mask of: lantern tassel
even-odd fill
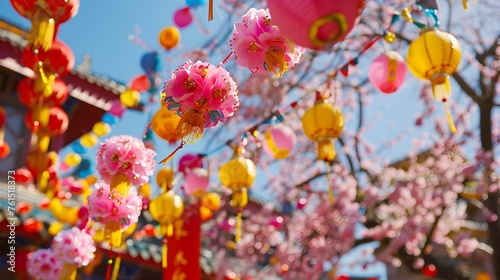
[[[235,239],[235,243],[238,243],[241,237],[241,233],[242,219],[242,208],[238,208],[237,217],[236,226]]]
[[[467,0],[462,0],[463,7],[466,11],[468,9]]]
[[[333,204],[334,202],[333,190],[331,185],[330,176],[330,171],[331,167],[329,162],[327,161],[325,161],[326,167],[326,177],[328,189],[330,203]]]
[[[447,102],[443,102],[444,104],[447,117],[447,118],[451,132],[452,134],[456,133],[456,128],[453,122],[453,120]]]
[[[130,187],[130,183],[128,179],[125,175],[117,175],[113,176],[110,184],[110,188],[111,190],[115,189],[119,194],[125,197],[127,197],[129,193]]]
[[[208,20],[209,22],[213,20],[213,0],[209,0],[208,13]]]
[[[269,72],[273,73],[275,79],[282,78],[284,73],[288,70],[288,66],[285,60],[284,47],[273,46],[268,49],[265,54],[265,69]]]
[[[113,268],[113,272],[111,278],[113,280],[117,280],[121,262],[121,255],[122,254],[118,253],[116,259],[115,258],[115,263]]]
[[[32,25],[27,37],[28,43],[36,49],[41,48],[45,51],[47,51],[51,48],[54,37],[55,31],[55,20],[48,15],[41,9],[37,9],[37,10],[32,18]]]
[[[77,271],[77,267],[73,264],[67,263],[65,262],[61,271],[59,280],[72,280],[76,279]]]
[[[187,144],[192,144],[198,141],[203,135],[204,128],[206,123],[205,119],[198,111],[194,110],[189,110],[183,114],[176,128],[176,135],[180,138]]]
[[[106,276],[105,278],[106,280],[110,280],[112,264],[113,262],[113,251],[111,247],[109,253],[109,258],[107,262]]]
[[[105,239],[111,248],[112,247],[120,247],[122,239],[122,235],[121,226],[118,222],[110,221],[105,224]]]
[[[181,141],[180,145],[169,155],[161,161],[160,160],[159,164],[165,164],[171,160],[174,156],[178,150],[182,149],[185,143],[184,141]]]
[[[165,237],[162,242],[162,268],[165,269],[167,268],[167,259],[168,249],[167,245],[168,241]]]

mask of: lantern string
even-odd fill
[[[330,203],[333,204],[334,202],[333,190],[331,185],[330,176],[331,166],[329,161],[325,161],[326,169],[326,177],[328,189]]]
[[[213,20],[213,0],[209,0],[208,13],[208,20],[209,22]]]
[[[121,263],[121,253],[117,253],[117,256],[115,260],[115,264],[113,268],[113,271],[112,275],[111,280],[117,280],[118,275]]]
[[[443,102],[444,104],[447,117],[447,118],[451,132],[452,134],[456,133],[456,128],[453,122],[453,120],[450,112],[449,107],[447,102]]]
[[[235,243],[238,243],[240,239],[241,235],[242,217],[242,208],[238,208],[237,217],[236,225],[235,238]]]
[[[106,280],[110,280],[111,273],[111,269],[113,261],[113,247],[111,247],[109,253],[109,258],[107,262],[106,278],[105,278]]]
[[[167,245],[168,241],[165,237],[162,241],[162,267],[163,269],[166,270],[167,266],[167,259],[168,249]],[[164,270],[164,273],[166,272]]]
[[[160,160],[159,164],[165,164],[172,159],[177,152],[178,151],[183,148],[183,147],[185,143],[185,141],[181,141],[180,145],[169,155],[161,161]]]

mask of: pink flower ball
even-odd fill
[[[61,231],[54,237],[51,249],[57,258],[66,263],[80,267],[88,265],[94,258],[94,253],[96,250],[92,236],[85,231],[72,226],[73,228]]]
[[[290,128],[282,124],[279,124],[274,126],[264,134],[262,141],[262,146],[264,150],[271,158],[278,159],[284,159],[288,157],[290,153],[293,149],[296,143],[296,135],[294,131]]]
[[[148,182],[150,176],[152,176],[156,165],[154,158],[157,155],[155,151],[146,148],[141,140],[127,135],[121,135],[119,136],[114,136],[102,143],[98,149],[96,157],[97,165],[96,167],[103,180],[110,183],[113,176],[120,174],[125,175],[133,186],[140,186]]]
[[[132,224],[137,222],[142,210],[142,197],[138,196],[135,189],[130,189],[127,197],[125,197],[115,190],[110,191],[110,186],[102,180],[95,183],[95,189],[88,197],[88,205],[90,217],[93,221],[105,224],[108,222],[116,222],[120,224],[123,230],[127,228]]]
[[[201,157],[195,154],[186,154],[180,158],[179,163],[179,172],[180,170],[185,176],[189,169],[199,168],[203,168],[203,162]]]
[[[201,191],[205,192],[207,189],[209,184],[208,171],[202,168],[195,168],[190,170],[186,173],[185,178],[184,188],[186,192],[188,195],[192,195],[197,191]]]
[[[48,280],[59,279],[61,271],[62,271],[63,263],[61,260],[56,257],[52,250],[48,249],[39,249],[30,255],[27,265],[27,271],[30,276],[37,279],[44,280]]]

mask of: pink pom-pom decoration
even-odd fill
[[[182,117],[175,131],[186,144],[191,144],[199,140],[203,136],[203,127],[212,127],[218,124],[219,121],[224,122],[228,117],[232,116],[239,105],[239,100],[238,93],[236,89],[237,85],[226,70],[221,67],[217,67],[209,63],[198,61],[194,63],[188,60],[173,72],[172,79],[166,82],[163,90],[167,107],[171,111],[175,111]]]
[[[92,220],[104,224],[112,222],[119,224],[121,226],[121,230],[125,230],[132,224],[137,222],[142,210],[142,197],[138,196],[134,189],[129,190],[128,196],[124,196],[116,189],[110,190],[110,185],[103,181],[99,181],[95,183],[96,190],[91,193],[88,198],[88,203],[89,213]]]
[[[209,180],[208,173],[205,169],[201,168],[195,168],[190,170],[186,173],[185,178],[184,189],[188,195],[200,195],[204,193],[207,189],[209,184]]]
[[[79,229],[75,227],[61,231],[54,237],[51,249],[55,256],[66,263],[79,267],[88,265],[94,258],[94,253],[96,249],[93,238],[84,230]]]
[[[30,276],[36,279],[44,280],[48,280],[59,279],[63,266],[63,262],[56,257],[52,250],[48,249],[39,249],[30,255],[27,265],[27,271]]]
[[[126,176],[130,183],[135,186],[141,186],[149,181],[149,177],[153,175],[155,167],[155,163],[154,158],[157,152],[146,148],[141,140],[127,135],[121,135],[112,137],[101,144],[97,151],[96,162],[97,160],[97,169],[103,180],[110,182],[114,175],[122,175]]]
[[[317,50],[330,49],[336,43],[344,39],[348,33],[352,30],[359,20],[359,17],[364,7],[366,0],[267,0],[267,4],[273,23],[279,27],[282,34],[287,37],[293,42],[304,47]]]
[[[238,22],[234,24],[233,36],[230,42],[231,47],[237,58],[236,63],[241,66],[249,69],[254,73],[258,73],[269,72],[273,73],[275,78],[282,77],[284,73],[294,66],[300,59],[301,55],[305,52],[305,48],[293,45],[293,43],[287,41],[280,31],[280,28],[272,23],[269,14],[266,10],[251,8],[242,18],[242,22]]]
[[[296,135],[294,131],[290,128],[284,125],[279,124],[274,126],[264,134],[264,138],[262,141],[262,146],[265,152],[271,157],[275,159],[284,159],[288,157],[290,153],[293,149],[296,143]]]
[[[394,51],[388,51],[381,55],[374,60],[370,66],[368,72],[368,77],[371,83],[381,91],[385,93],[393,93],[401,86],[405,79],[407,70],[404,58],[398,53]]]

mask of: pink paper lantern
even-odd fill
[[[189,170],[189,169],[202,168],[203,166],[203,162],[201,157],[195,154],[184,154],[179,161],[179,172],[183,173],[185,176]]]
[[[286,36],[293,42],[301,46],[317,50],[329,49],[336,43],[344,39],[359,21],[359,17],[364,7],[365,0],[280,0],[268,0],[267,3],[273,24],[277,25],[284,36]]]
[[[192,23],[193,17],[191,12],[190,7],[186,7],[180,9],[175,12],[173,20],[174,20],[175,25],[179,27],[179,28],[183,28],[188,26]]]
[[[388,51],[381,55],[373,61],[369,68],[368,73],[368,77],[371,83],[381,91],[385,93],[392,93],[396,91],[402,84],[404,82],[407,70],[404,58],[398,53],[394,51]]]
[[[294,131],[290,128],[281,124],[279,124],[274,126],[264,134],[264,138],[262,141],[263,148],[266,153],[271,157],[275,159],[283,159],[287,158],[290,153],[293,149],[296,143],[296,135]]]
[[[208,173],[205,169],[201,168],[194,168],[187,172],[185,176],[185,181],[184,188],[186,192],[188,195],[192,195],[198,192],[199,193],[203,193],[207,190],[209,183]]]

